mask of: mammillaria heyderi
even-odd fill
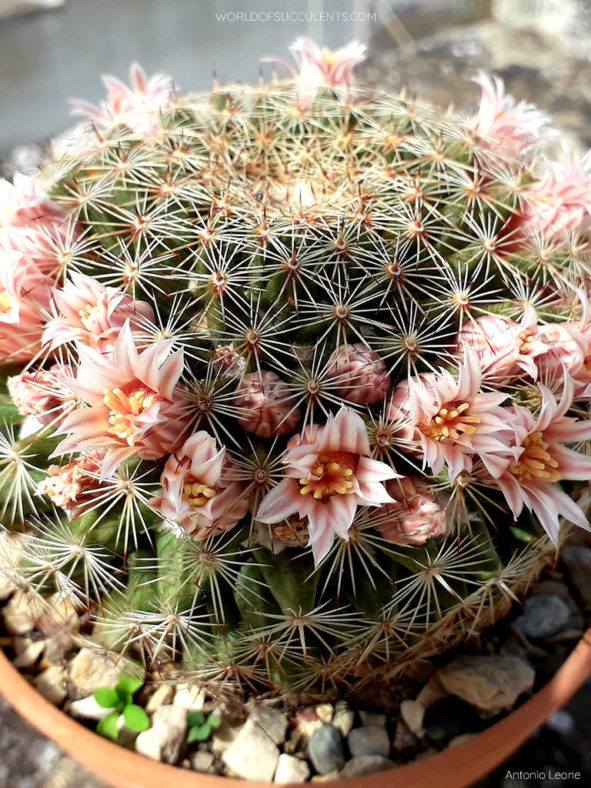
[[[87,120],[54,154],[34,182],[20,177],[0,189],[0,346],[9,393],[2,395],[1,497],[5,528],[27,533],[20,580],[41,597],[58,593],[88,611],[102,645],[141,657],[148,666],[170,662],[182,673],[278,692],[330,692],[399,670],[493,620],[552,556],[562,519],[587,528],[582,484],[590,479],[591,318],[588,277],[591,188],[587,159],[547,162],[540,146],[553,135],[546,115],[505,95],[501,81],[478,77],[484,95],[475,117],[464,119],[401,95],[394,98],[359,87],[352,74],[364,51],[357,43],[334,53],[301,39],[292,47],[299,66],[288,80],[250,86],[216,85],[210,94],[180,94],[166,76],[148,77],[134,65],[130,87],[107,77],[108,101],[99,108],[76,104]]]

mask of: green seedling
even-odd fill
[[[187,716],[188,729],[187,738],[187,743],[202,742],[208,740],[213,730],[215,730],[220,727],[222,720],[218,712],[214,711],[206,716],[203,712],[195,711],[190,711]]]
[[[144,678],[135,678],[125,675],[121,675],[115,688],[99,688],[94,693],[94,697],[98,705],[106,709],[112,709],[111,713],[102,719],[97,726],[97,733],[116,742],[119,734],[119,720],[122,714],[126,727],[133,731],[138,733],[150,728],[150,720],[146,712],[139,706],[133,703],[133,695],[143,686]]]

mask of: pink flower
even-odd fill
[[[332,354],[328,363],[328,376],[335,379],[335,392],[345,399],[360,405],[369,404],[375,404],[382,401],[388,393],[390,386],[390,380],[385,363],[376,352],[361,343],[340,345]]]
[[[295,80],[299,108],[303,111],[312,104],[319,88],[324,86],[350,88],[355,84],[354,67],[365,59],[366,47],[355,40],[340,49],[333,51],[320,47],[310,39],[299,37],[290,47],[298,65],[298,72],[284,62],[264,57],[263,62],[278,62],[288,68]]]
[[[176,448],[187,428],[188,416],[186,398],[177,385],[183,366],[182,350],[170,355],[171,341],[158,340],[141,352],[137,350],[129,323],[125,324],[119,335],[112,354],[102,355],[92,348],[80,345],[78,351],[80,362],[75,380],[68,383],[76,395],[89,406],[79,408],[67,416],[57,433],[68,435],[54,452],[54,456],[70,452],[95,451],[105,452],[102,475],[107,476],[124,460],[133,455],[147,459],[159,459]]]
[[[46,195],[32,178],[16,173],[13,184],[0,179],[0,248],[9,251],[21,252],[28,263],[34,263],[41,273],[55,277],[64,263],[59,258],[60,243],[63,246],[66,238],[66,224],[67,216],[63,209]]]
[[[8,391],[15,405],[22,414],[35,416],[42,424],[57,427],[62,423],[67,413],[76,406],[77,401],[66,381],[71,378],[71,370],[58,364],[54,364],[48,370],[42,369],[31,370],[9,378],[7,382]]]
[[[482,375],[477,357],[473,352],[466,351],[464,361],[460,366],[457,380],[447,371],[420,375],[417,379],[404,380],[393,393],[388,410],[388,417],[395,421],[402,419],[401,438],[415,442],[413,450],[437,475],[447,464],[452,481],[463,470],[470,470],[473,456],[479,457],[491,475],[497,478],[506,469],[511,459],[510,443],[514,436],[511,413],[500,405],[508,396],[504,393],[481,393]]]
[[[456,339],[456,350],[458,355],[463,355],[467,348],[475,353],[481,366],[482,372],[488,383],[500,386],[507,385],[525,374],[535,380],[538,373],[536,358],[549,350],[542,337],[535,310],[528,308],[524,313],[522,320],[518,323],[507,318],[493,315],[485,315],[464,324]]]
[[[141,327],[142,323],[154,322],[154,314],[152,308],[148,303],[134,299],[119,289],[106,286],[94,279],[73,271],[62,289],[53,289],[53,300],[61,315],[48,320],[43,337],[44,344],[49,344],[51,351],[67,342],[77,341],[103,352],[111,350],[123,326],[128,320],[132,331]]]
[[[66,215],[61,206],[51,200],[47,194],[42,190],[34,179],[20,173],[15,173],[13,183],[0,179],[0,226],[5,227],[28,226],[37,221],[63,221]]]
[[[44,327],[44,310],[48,310],[51,283],[32,262],[26,260],[21,253],[0,250],[0,361],[21,362],[34,358],[41,349],[41,339]]]
[[[473,80],[482,88],[482,95],[475,121],[475,131],[484,147],[497,152],[515,155],[520,155],[533,146],[552,138],[555,133],[549,126],[550,118],[534,106],[525,101],[515,102],[513,97],[505,94],[504,84],[501,79],[489,76],[482,72]]]
[[[247,513],[249,505],[245,484],[227,479],[230,467],[225,448],[218,449],[214,438],[203,431],[199,431],[186,440],[183,446],[168,458],[161,479],[162,495],[150,500],[149,505],[167,519],[179,523],[194,539],[202,539],[233,528]]]
[[[588,347],[585,337],[578,329],[574,322],[569,322],[545,324],[539,328],[538,337],[548,349],[536,357],[535,362],[540,374],[543,378],[556,374],[561,377],[565,370],[571,375],[576,376],[584,365]]]
[[[147,74],[138,63],[133,63],[130,68],[130,87],[112,75],[103,75],[103,81],[107,89],[107,100],[97,107],[80,100],[73,101],[73,113],[87,117],[94,125],[105,128],[124,123],[137,133],[149,137],[157,135],[160,127],[159,110],[174,99],[175,88],[171,77],[164,74],[156,74],[148,78]]]
[[[311,425],[297,441],[290,442],[284,456],[285,475],[282,481],[268,493],[261,503],[255,518],[264,523],[277,523],[297,512],[299,516],[308,518],[309,540],[316,565],[327,555],[337,535],[348,541],[348,532],[358,506],[373,506],[393,501],[382,482],[398,476],[389,466],[372,458],[366,426],[360,416],[347,408],[342,408],[336,416],[330,416],[325,426]]]
[[[560,525],[559,516],[587,530],[591,530],[585,514],[559,484],[562,479],[588,481],[591,477],[591,457],[567,448],[564,443],[589,440],[591,436],[591,421],[581,421],[565,415],[572,402],[574,387],[573,381],[566,378],[562,399],[558,402],[550,390],[543,385],[539,386],[542,396],[542,405],[539,415],[535,417],[528,409],[518,406],[514,408],[519,434],[517,458],[495,482],[505,497],[515,517],[519,516],[524,506],[535,514],[553,542],[557,542]]]
[[[299,409],[294,406],[294,399],[287,384],[283,381],[273,372],[264,370],[260,373],[247,373],[242,379],[236,390],[235,397],[235,403],[238,410],[237,420],[247,432],[251,432],[262,438],[268,438],[293,432],[301,416]]]
[[[564,162],[548,162],[543,177],[531,185],[524,194],[524,216],[521,232],[527,235],[538,234],[551,240],[559,240],[569,233],[580,233],[588,237],[591,232],[591,151],[581,158],[574,157]]]
[[[375,526],[382,536],[389,542],[400,545],[419,545],[431,538],[439,537],[445,533],[447,525],[447,517],[433,495],[432,487],[420,476],[411,476],[396,480],[392,480],[386,483],[386,490],[397,502],[385,504],[374,512]]]
[[[38,494],[46,496],[57,506],[65,510],[70,520],[77,518],[93,507],[95,500],[93,493],[101,488],[101,472],[102,468],[100,458],[92,455],[87,455],[70,462],[64,466],[51,465],[48,469],[48,476],[40,482],[37,487]]]

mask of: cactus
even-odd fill
[[[132,89],[109,81],[118,101],[89,112],[92,119],[56,149],[35,183],[42,212],[9,219],[2,242],[24,281],[33,278],[34,296],[3,268],[0,315],[11,315],[19,340],[0,322],[0,346],[10,393],[1,394],[0,503],[5,528],[23,533],[18,583],[41,599],[63,595],[86,613],[100,645],[142,661],[153,678],[165,664],[169,673],[258,692],[325,697],[404,673],[415,660],[439,653],[499,617],[555,555],[561,519],[585,527],[578,482],[591,478],[588,411],[591,326],[587,291],[589,210],[580,208],[591,182],[577,183],[578,223],[573,224],[568,185],[555,201],[569,222],[540,214],[544,161],[527,153],[547,119],[489,86],[475,122],[401,96],[375,94],[333,76],[303,86],[302,77],[256,85],[216,85],[211,93],[180,95],[160,77],[149,82],[135,66]],[[10,221],[42,245],[43,267],[11,229]]]

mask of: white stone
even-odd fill
[[[210,752],[198,750],[191,755],[190,762],[191,768],[196,771],[204,773],[213,773],[214,755]]]
[[[258,780],[264,782],[272,781],[279,758],[279,750],[273,741],[260,726],[251,720],[247,720],[241,731],[222,755],[223,761],[231,770],[242,778],[248,780]]]
[[[32,631],[35,627],[34,609],[39,606],[34,604],[30,595],[18,589],[9,600],[2,610],[2,613],[7,631],[13,635],[23,635]]]
[[[411,732],[420,737],[424,734],[423,723],[425,712],[425,708],[419,702],[409,699],[401,702],[400,707],[400,712],[403,720]]]
[[[354,757],[360,757],[372,755],[378,755],[387,758],[390,752],[390,740],[384,725],[365,725],[362,727],[353,729],[348,736],[348,744],[350,753]]]
[[[73,701],[67,705],[66,710],[74,717],[82,719],[86,719],[99,721],[111,713],[112,710],[101,707],[96,701],[93,695],[92,695]]]
[[[51,666],[46,669],[37,676],[34,681],[34,685],[39,693],[53,704],[58,705],[62,703],[65,699],[67,694],[66,683],[66,674],[63,668],[56,666]]]
[[[345,739],[349,734],[354,725],[355,715],[354,711],[349,708],[348,704],[344,701],[338,701],[336,705],[332,721],[332,725],[338,729]]]
[[[145,709],[148,714],[152,714],[154,712],[161,706],[170,704],[174,694],[174,687],[169,684],[161,684],[150,697],[146,705]],[[174,704],[178,706],[182,704]]]
[[[218,729],[214,731],[211,742],[211,750],[216,754],[220,754],[227,750],[239,734],[243,727],[243,724],[233,725],[229,724],[226,720],[222,720],[222,724]]]
[[[310,777],[310,769],[307,761],[295,757],[286,753],[282,753],[279,757],[274,780],[275,783],[286,784],[293,783],[304,782]]]
[[[36,662],[43,652],[46,644],[44,640],[29,641],[24,647],[18,650],[16,658],[13,661],[13,665],[18,668],[24,668],[32,666]]]
[[[205,690],[196,685],[186,684],[177,685],[177,687],[173,703],[177,706],[193,711],[202,711],[205,704],[206,698]]]
[[[249,715],[249,719],[257,723],[274,742],[278,746],[285,742],[286,733],[288,725],[288,720],[285,714],[277,710],[265,705],[257,705]]]
[[[325,724],[330,724],[333,718],[334,709],[331,703],[326,703],[315,706],[315,711],[318,718]]]
[[[163,705],[158,708],[152,717],[152,727],[138,735],[135,741],[135,748],[137,752],[158,761],[162,761],[166,763],[175,763],[178,759],[180,752],[185,740],[187,725],[187,716],[186,709],[172,705]]]
[[[83,647],[74,658],[70,666],[69,679],[76,695],[85,696],[100,688],[111,688],[116,686],[121,672],[121,664],[117,665],[103,652],[89,648]]]

